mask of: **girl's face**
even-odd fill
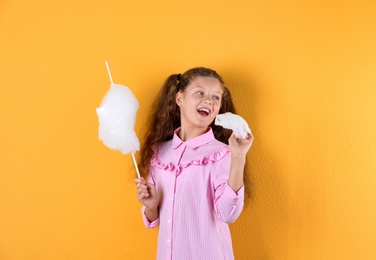
[[[207,128],[213,121],[218,114],[220,109],[223,92],[223,87],[218,79],[211,77],[195,77],[183,92],[179,91],[176,96],[176,104],[180,107],[181,123],[182,128],[184,127],[202,128],[204,133],[207,129]]]

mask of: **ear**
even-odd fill
[[[180,91],[178,91],[176,95],[176,104],[180,107],[182,103],[183,93]]]

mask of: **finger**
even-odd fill
[[[234,140],[235,141],[236,140],[236,136],[234,132],[233,131],[229,139],[230,140]]]
[[[145,182],[145,186],[146,184],[147,188],[152,189],[156,188],[155,187],[155,185],[149,182]]]
[[[136,193],[138,200],[140,200],[141,201],[144,197],[143,193],[141,193],[137,191],[137,195]]]
[[[137,195],[139,198],[140,199],[146,198],[150,196],[150,195],[148,191],[140,191],[140,189],[137,193]]]
[[[147,198],[151,195],[148,193],[142,193],[142,194],[144,198]]]
[[[146,184],[139,183],[137,185],[138,188],[146,189],[147,191],[148,187]]]
[[[138,189],[137,193],[140,195],[143,194],[149,194],[149,191],[144,189]]]
[[[254,136],[252,134],[248,134],[247,139],[248,140],[253,141],[254,140]]]
[[[137,183],[142,183],[144,181],[142,179],[138,178],[133,181]]]

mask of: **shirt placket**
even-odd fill
[[[166,259],[170,260],[171,258],[172,260],[172,253],[173,239],[172,234],[174,221],[173,223],[173,219],[174,209],[176,194],[176,184],[177,178],[181,171],[180,162],[185,150],[186,146],[183,144],[177,148],[173,158],[172,162],[174,166],[174,170],[172,174],[171,188],[168,195],[168,200],[167,221],[167,225],[166,248]]]

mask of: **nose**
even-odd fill
[[[207,104],[210,104],[210,106],[213,102],[208,95],[205,95],[204,98],[203,102]]]
[[[208,98],[205,98],[204,101],[204,103],[212,105],[212,100]]]

